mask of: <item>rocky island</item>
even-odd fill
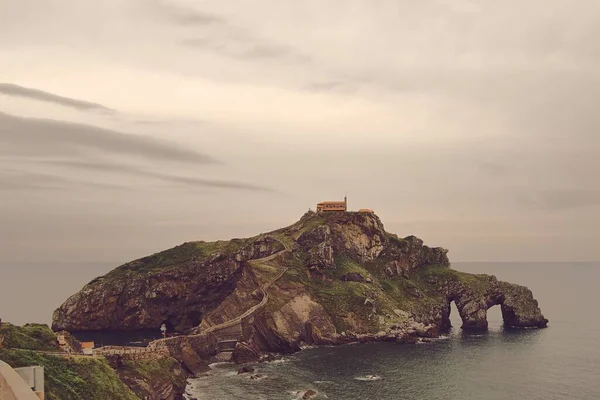
[[[156,330],[163,324],[176,335],[151,342],[147,350],[178,361],[187,374],[200,373],[216,360],[230,360],[241,363],[262,360],[268,353],[291,353],[299,350],[303,344],[342,344],[355,342],[388,341],[411,343],[436,337],[450,328],[450,303],[455,302],[465,330],[487,330],[487,309],[500,304],[505,328],[543,328],[548,324],[530,290],[525,287],[497,280],[494,276],[464,273],[451,269],[446,249],[429,247],[413,235],[403,238],[386,231],[380,219],[372,212],[309,212],[289,227],[249,238],[212,242],[188,242],[174,248],[124,264],[104,276],[94,279],[55,311],[52,326],[55,331],[119,333],[149,329]]]

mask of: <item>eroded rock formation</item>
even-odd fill
[[[188,242],[169,250],[125,264],[106,275],[93,280],[55,311],[52,326],[54,330],[83,331],[113,330],[118,331],[157,329],[165,322],[170,331],[183,332],[199,325],[205,314],[220,305],[236,288],[242,276],[242,268],[246,262],[274,254],[284,249],[281,243],[270,238],[258,238],[251,240],[236,240],[229,242]]]

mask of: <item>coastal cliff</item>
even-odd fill
[[[260,358],[264,352],[294,352],[303,344],[338,344],[360,341],[390,340],[409,343],[436,336],[450,328],[450,303],[455,302],[466,330],[487,330],[487,309],[500,304],[506,328],[541,328],[548,324],[530,290],[525,287],[497,280],[494,276],[464,273],[451,269],[446,249],[429,247],[414,236],[402,237],[386,232],[380,219],[373,213],[340,212],[320,213],[309,212],[291,226],[250,238],[216,242],[188,242],[174,248],[126,264],[91,282],[54,312],[53,329],[73,331],[121,331],[158,328],[164,322],[171,331],[186,335],[167,343],[174,357],[199,371],[219,352],[217,335],[205,332],[240,322],[240,338],[233,352],[233,360],[242,362]]]

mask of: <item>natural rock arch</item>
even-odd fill
[[[490,275],[488,284],[484,286],[473,287],[462,282],[453,282],[445,287],[445,300],[441,310],[441,320],[440,327],[442,331],[448,331],[452,326],[450,319],[451,303],[455,303],[462,322],[461,329],[472,331],[488,331],[487,311],[498,304],[501,308],[504,327],[509,328],[539,328],[546,327],[548,320],[544,318],[530,290],[526,287],[499,281],[494,277]]]

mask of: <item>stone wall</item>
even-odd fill
[[[155,359],[171,355],[167,347],[157,347],[153,348],[143,347],[133,347],[111,346],[106,346],[94,350],[94,355],[108,356],[117,355],[122,356],[123,359],[130,360]]]

